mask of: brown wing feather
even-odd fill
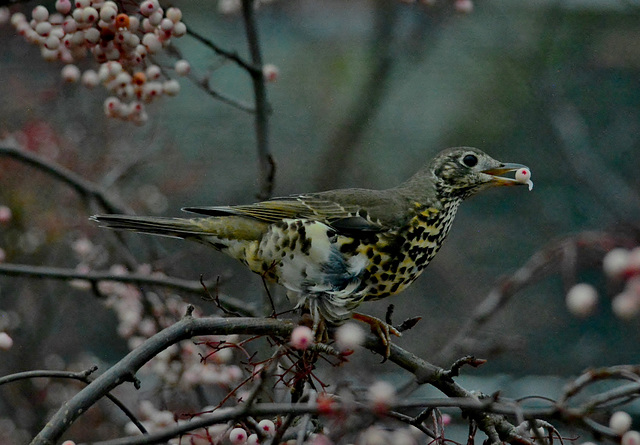
[[[293,196],[274,198],[270,200],[248,205],[204,207],[189,207],[182,210],[210,216],[227,216],[232,215],[249,217],[263,222],[274,223],[284,219],[290,219],[303,218],[321,221],[333,226],[340,231],[343,225],[353,229],[372,231],[379,231],[383,229],[379,224],[359,216],[359,208],[356,204],[344,205],[337,202],[323,198],[317,195],[293,195]]]

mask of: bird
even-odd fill
[[[338,326],[352,318],[366,322],[381,339],[389,356],[390,334],[401,336],[397,329],[381,320],[355,311],[363,302],[382,299],[401,292],[414,282],[437,253],[450,230],[460,203],[474,194],[492,187],[522,185],[526,182],[504,175],[515,170],[530,172],[526,165],[501,162],[474,147],[453,147],[440,152],[433,159],[401,185],[383,190],[352,188],[278,197],[251,204],[226,206],[186,207],[181,210],[195,214],[188,218],[120,215],[95,215],[90,218],[103,227],[192,240],[209,246],[236,259],[267,281],[278,283],[286,288],[287,294],[297,300],[297,306],[307,309],[313,320],[313,332],[321,325]]]

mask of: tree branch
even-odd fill
[[[254,65],[246,61],[239,56],[237,52],[226,50],[216,44],[211,40],[194,31],[190,26],[187,26],[187,34],[200,42],[212,50],[219,55],[236,63],[236,64],[250,73],[261,74],[261,66]]]
[[[68,281],[73,280],[85,280],[92,283],[109,281],[127,283],[154,285],[182,291],[207,297],[207,288],[215,286],[215,282],[204,283],[205,288],[201,282],[165,276],[153,276],[144,274],[134,273],[119,275],[103,271],[81,272],[72,269],[0,263],[0,275],[22,276],[40,279],[51,279]],[[250,307],[246,302],[229,296],[220,297],[220,301],[230,309],[244,316],[258,316],[257,312]]]
[[[78,417],[109,392],[124,382],[136,381],[135,374],[142,366],[168,347],[178,342],[197,336],[242,334],[288,336],[293,327],[290,322],[272,319],[244,318],[233,319],[213,318],[194,319],[188,314],[182,320],[151,337],[96,379],[62,406],[33,440],[32,445],[40,444],[53,445]]]
[[[77,380],[87,384],[91,383],[89,376],[97,370],[98,366],[94,366],[84,371],[78,372],[47,370],[38,370],[16,373],[6,376],[0,378],[0,385],[22,380],[37,378],[60,378]],[[142,433],[147,433],[145,428],[131,411],[117,398],[111,394],[107,392],[106,397],[117,406]]]
[[[613,248],[623,246],[628,247],[635,244],[629,237],[602,232],[586,232],[553,241],[534,254],[524,265],[511,275],[501,280],[489,293],[464,326],[442,350],[438,352],[434,359],[435,363],[444,363],[451,362],[464,353],[466,343],[477,332],[510,301],[513,296],[525,287],[545,277],[562,269],[565,256],[575,248],[581,249],[586,256],[595,256],[600,257]]]
[[[252,66],[248,71],[252,80],[255,99],[255,126],[257,142],[257,150],[259,166],[259,186],[258,199],[265,199],[271,196],[274,186],[275,164],[269,149],[269,130],[268,121],[271,110],[267,98],[265,80],[262,71],[263,64],[258,35],[257,24],[255,20],[254,0],[242,0],[242,10]]]
[[[7,146],[0,146],[0,156],[6,156],[36,168],[70,186],[80,195],[86,199],[93,199],[108,212],[113,213],[134,213],[131,209],[124,207],[107,196],[106,190],[94,183],[86,180],[75,173],[63,167],[34,153],[18,148]]]

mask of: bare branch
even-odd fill
[[[211,40],[193,30],[191,26],[187,26],[187,34],[200,42],[212,50],[219,55],[223,56],[223,57],[236,63],[236,64],[250,73],[261,74],[261,67],[252,64],[240,57],[238,52],[226,50],[216,44]]]
[[[450,362],[465,353],[464,348],[465,343],[500,311],[510,300],[515,294],[527,286],[559,270],[565,260],[565,254],[575,255],[574,249],[579,249],[583,257],[601,257],[609,250],[615,247],[634,245],[633,241],[628,237],[602,232],[584,232],[580,234],[553,241],[532,256],[524,265],[511,275],[501,280],[489,293],[485,299],[477,308],[466,324],[446,346],[433,358],[436,363]]]
[[[133,213],[132,210],[118,203],[107,195],[106,190],[96,184],[86,180],[75,173],[57,164],[34,153],[19,148],[7,146],[0,146],[0,156],[4,156],[12,158],[18,161],[36,168],[70,186],[80,195],[86,199],[93,199],[108,212],[115,213]]]
[[[17,373],[6,376],[0,378],[0,385],[22,380],[37,378],[60,378],[77,380],[87,384],[91,383],[89,376],[97,370],[98,366],[94,366],[84,371],[78,372],[47,370],[36,370]],[[142,433],[147,433],[145,428],[131,411],[117,398],[109,393],[105,396],[116,405]]]
[[[262,71],[263,64],[258,35],[257,25],[255,18],[254,0],[242,0],[242,10],[250,55],[253,68],[248,71],[252,80],[256,106],[255,123],[259,169],[259,186],[258,199],[265,199],[271,196],[274,186],[275,164],[269,149],[269,130],[268,121],[271,110],[267,100],[267,95],[265,81]]]
[[[187,315],[179,322],[163,330],[150,338],[109,369],[62,406],[33,440],[32,445],[41,444],[52,445],[58,441],[62,435],[81,414],[85,412],[99,400],[116,387],[135,378],[135,374],[142,366],[171,345],[195,336],[242,334],[288,336],[293,328],[291,322],[269,319],[245,318],[228,319],[216,318],[207,318],[195,319]]]
[[[71,269],[1,263],[0,268],[0,275],[19,276],[24,276],[39,279],[51,279],[68,281],[75,280],[85,280],[92,283],[96,283],[108,281],[126,283],[144,284],[160,286],[199,295],[208,298],[207,288],[202,286],[203,282],[164,276],[155,276],[137,273],[131,273],[120,275],[104,271],[81,272]],[[259,315],[246,302],[229,296],[223,296],[218,299],[227,307],[244,316],[254,316]],[[209,283],[209,285],[216,285],[213,281]]]

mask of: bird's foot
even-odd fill
[[[386,361],[390,355],[391,343],[390,338],[392,334],[400,338],[402,335],[400,331],[390,324],[383,321],[375,317],[359,313],[353,313],[352,318],[363,322],[369,325],[373,334],[377,336],[381,341],[385,348],[384,359],[383,361]]]

